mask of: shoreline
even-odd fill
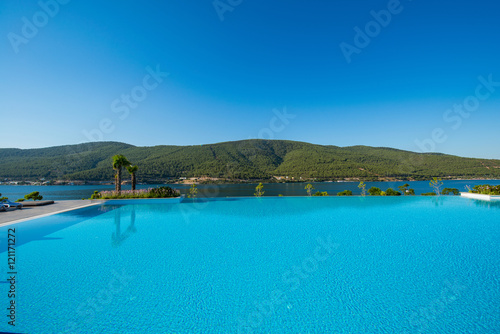
[[[260,183],[267,184],[296,184],[319,183],[338,183],[381,182],[393,183],[396,182],[429,182],[433,179],[415,180],[404,180],[400,179],[388,180],[338,180],[318,181],[312,180],[282,181],[272,181],[262,179],[264,180],[255,180],[215,182],[198,181],[172,182],[144,183],[137,183],[137,185],[189,185],[193,184],[204,185],[221,185],[244,184],[256,184]],[[102,181],[67,181],[71,183],[57,184],[23,184],[0,182],[0,186],[114,186],[114,183],[109,182],[103,183],[99,183]],[[441,181],[500,181],[500,178],[442,178]],[[11,182],[25,183],[31,181],[8,181]],[[131,184],[123,183],[122,186],[128,186]]]

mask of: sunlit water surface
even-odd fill
[[[179,204],[99,206],[7,226],[0,227],[2,247],[0,297],[3,313],[10,304],[6,247],[8,228],[15,228],[16,245],[16,327],[8,325],[9,318],[2,316],[0,330],[23,333],[499,333],[500,326],[500,204],[481,202],[456,197],[286,198],[223,198],[198,201],[186,200]]]

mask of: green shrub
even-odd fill
[[[327,192],[326,191],[324,192],[317,191],[316,193],[311,196],[329,196]]]
[[[178,191],[171,188],[167,186],[161,186],[163,187],[153,188],[149,192],[152,198],[162,198],[177,197],[180,195]]]
[[[393,188],[388,188],[385,192],[386,196],[401,196],[401,193],[392,189]]]
[[[436,193],[434,192],[429,192],[427,193],[423,193],[420,195],[425,196],[436,196]]]
[[[21,199],[17,199],[16,202],[22,202],[26,200],[23,198],[19,198]]]
[[[442,192],[443,195],[460,195],[460,193],[458,189],[454,188],[444,188]]]
[[[352,196],[353,194],[351,190],[345,190],[336,194],[338,195],[336,196]]]
[[[90,199],[99,199],[101,198],[101,194],[97,191],[93,191],[95,192],[92,194]]]
[[[127,199],[150,198],[163,198],[176,197],[180,196],[179,191],[169,187],[161,186],[163,187],[134,190],[123,190],[119,193],[115,191],[102,191],[98,194],[100,199]]]
[[[368,193],[372,196],[380,196],[382,191],[381,190],[380,188],[376,187],[371,187],[368,191]]]
[[[469,192],[475,193],[489,195],[500,195],[500,185],[495,186],[491,185],[477,185],[473,187],[473,189]]]
[[[38,191],[34,191],[36,192],[33,192],[24,196],[24,197],[26,200],[30,200],[30,199],[35,201],[44,199],[42,198],[44,197],[40,195]]]

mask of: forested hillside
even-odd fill
[[[113,171],[111,167],[111,157],[116,154],[123,154],[134,164],[139,165],[138,180],[143,181],[183,177],[197,177],[204,176],[236,180],[267,179],[276,176],[284,176],[307,179],[314,178],[322,180],[330,179],[359,178],[369,180],[390,177],[404,179],[427,179],[432,177],[473,178],[500,178],[500,160],[476,159],[440,154],[422,154],[388,148],[378,148],[363,146],[344,147],[316,145],[307,143],[279,140],[246,140],[196,146],[165,146],[141,147],[115,142],[102,142],[37,149],[0,149],[0,179],[31,180],[42,178],[50,180],[60,179],[75,180],[113,180]]]

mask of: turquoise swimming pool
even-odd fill
[[[0,331],[23,333],[499,333],[500,328],[500,207],[498,203],[481,202],[453,197],[359,197],[285,198],[231,198],[187,200],[177,204],[146,204],[92,207],[11,225],[0,227],[2,248],[0,298],[4,312],[0,326]],[[7,253],[8,238],[16,241],[15,253]],[[11,305],[13,299],[15,326],[8,325]],[[13,269],[8,267],[8,257],[16,257]],[[13,285],[15,297],[8,297]]]

